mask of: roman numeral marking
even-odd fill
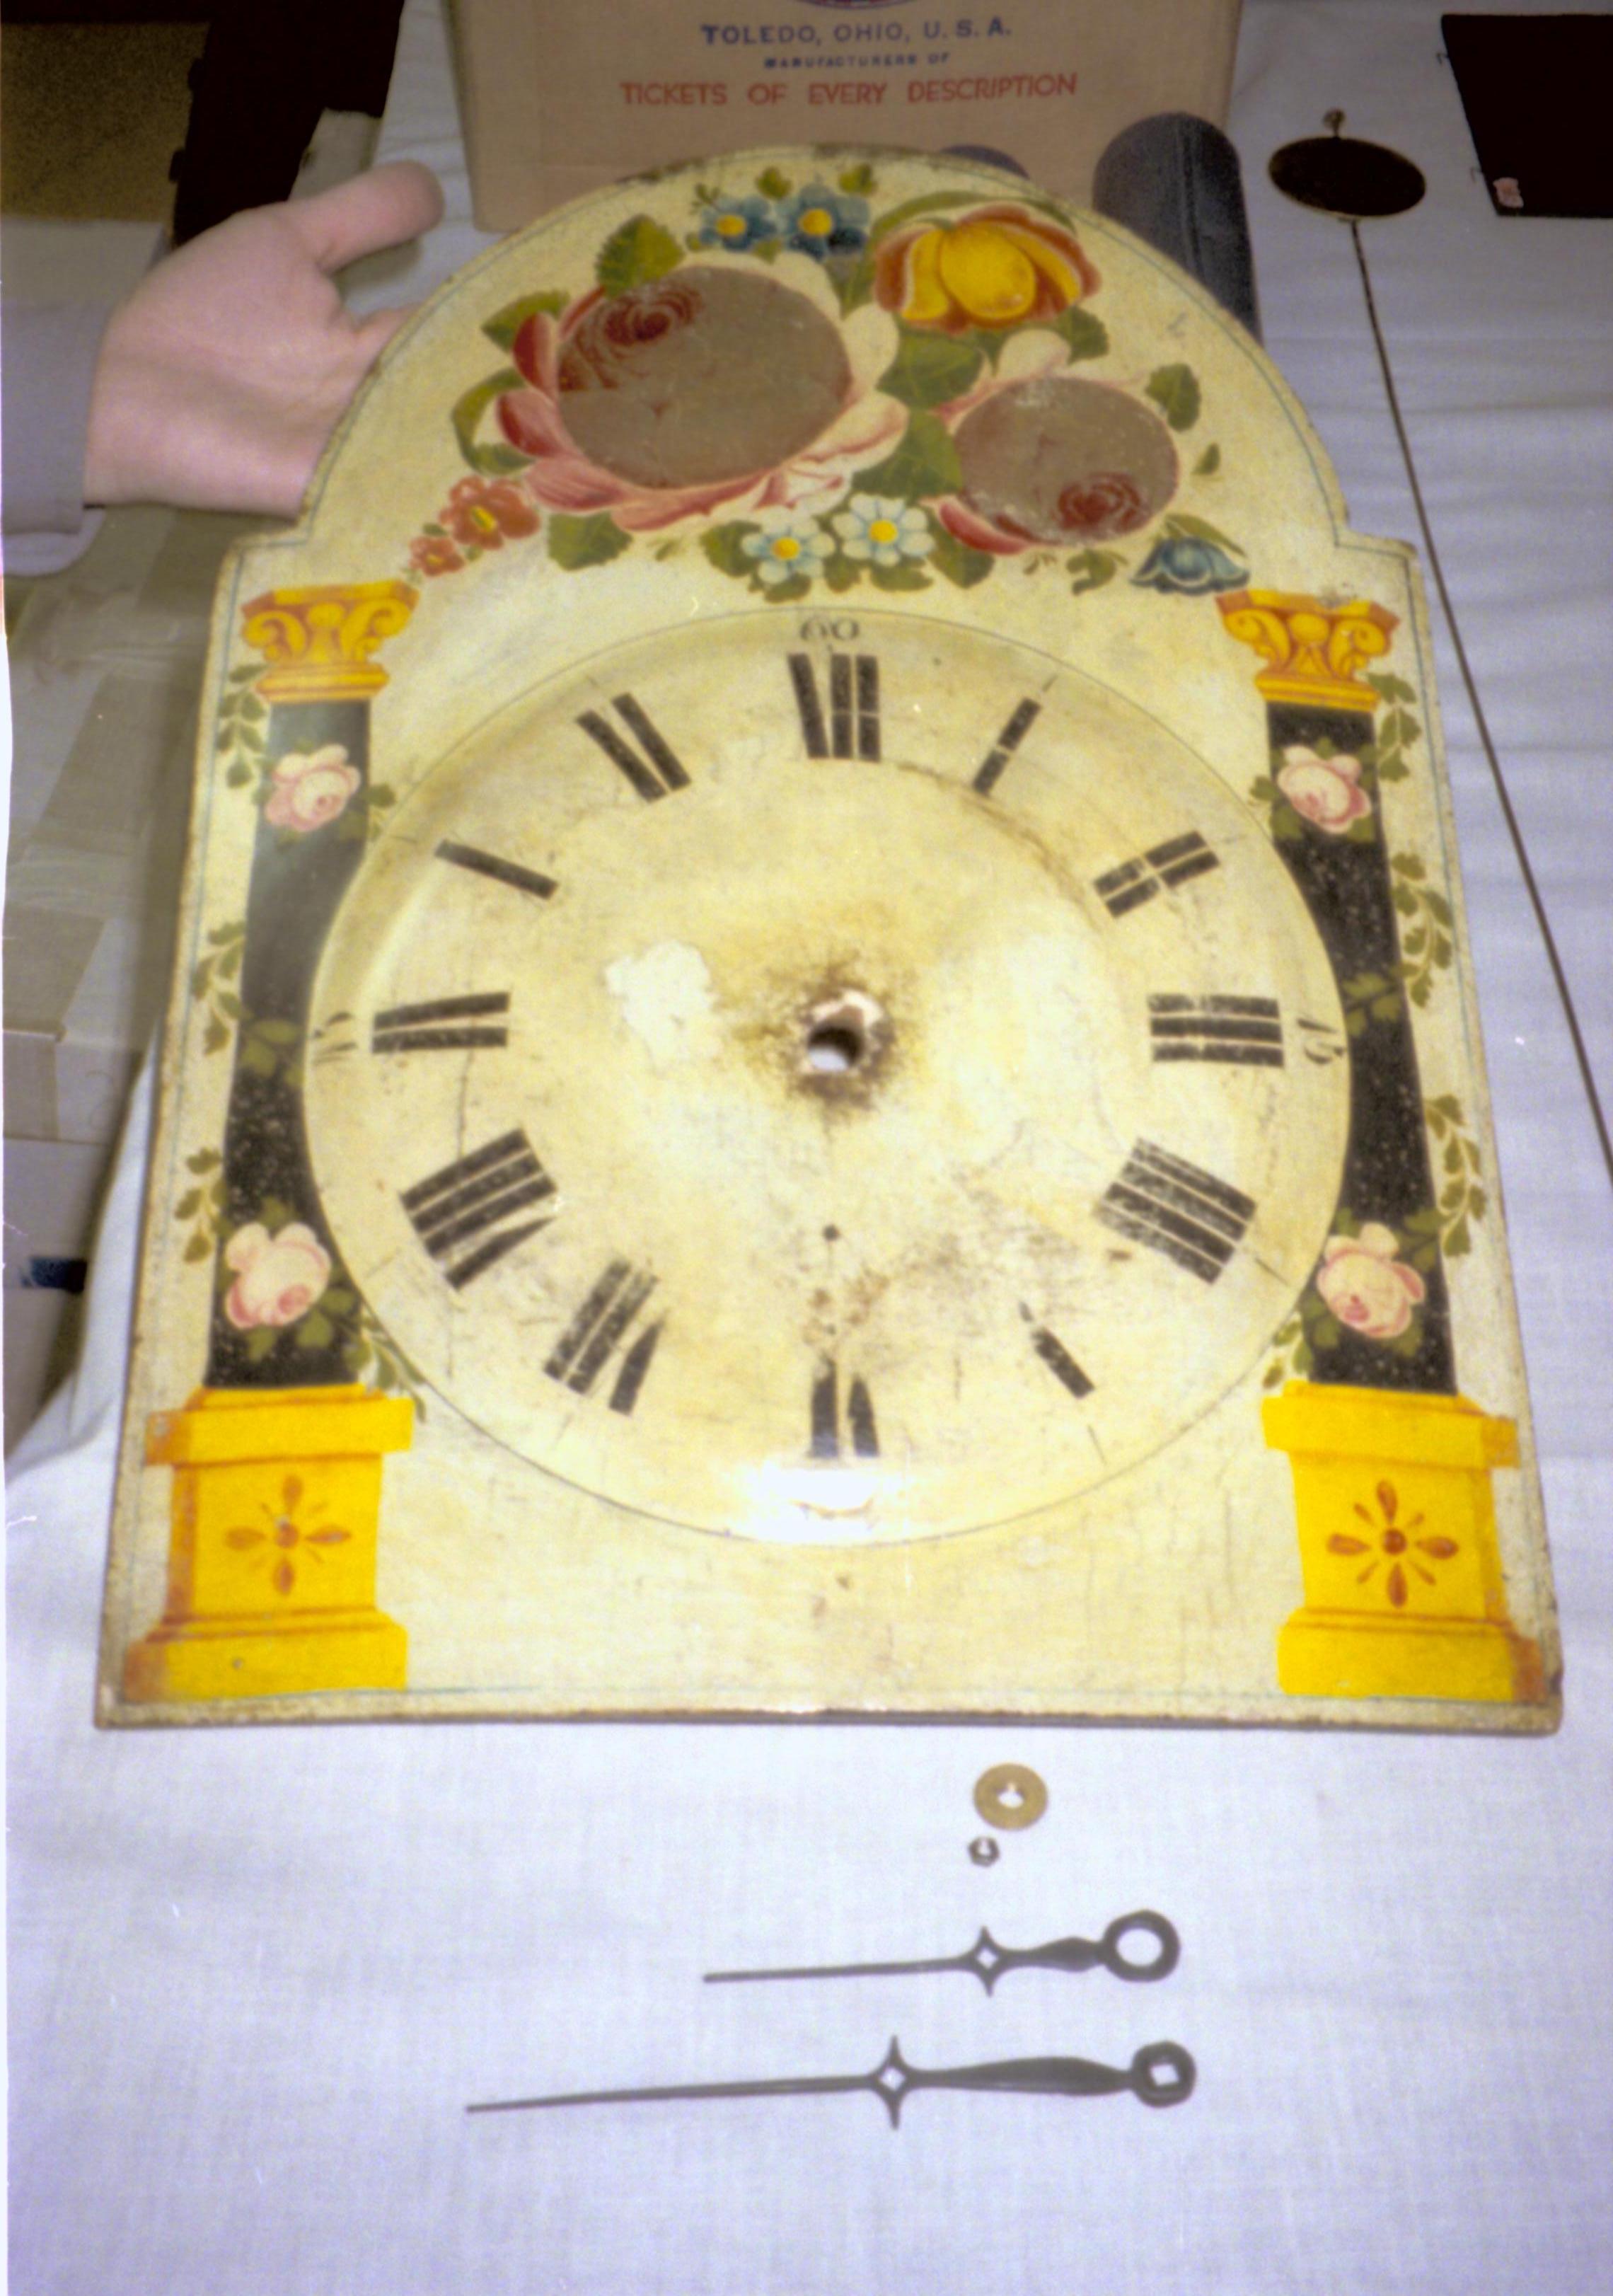
[[[619,769],[641,799],[650,802],[689,785],[689,777],[677,757],[631,693],[616,696],[611,705],[646,753],[642,758],[600,712],[584,711],[576,721]]]
[[[435,856],[455,865],[543,899],[548,899],[557,890],[555,881],[540,873],[476,848],[453,840],[442,840],[435,847]]]
[[[1019,703],[999,734],[995,745],[977,771],[971,786],[981,795],[990,795],[1012,756],[1040,712],[1041,704],[1027,698]]]
[[[448,1263],[443,1270],[450,1285],[459,1291],[549,1221],[546,1218],[506,1227],[498,1225],[514,1213],[553,1195],[555,1188],[519,1128],[447,1166],[402,1193],[400,1201],[422,1241],[434,1258]],[[450,1259],[457,1246],[478,1235],[485,1239],[463,1258]]]
[[[546,1375],[580,1394],[589,1394],[655,1285],[655,1277],[635,1270],[625,1260],[614,1259],[591,1290],[544,1366]],[[642,1331],[624,1355],[608,1400],[611,1410],[630,1414],[651,1365],[663,1326],[659,1321]]]
[[[805,653],[789,655],[789,668],[808,757],[879,760],[881,755],[879,667],[877,656],[831,653],[829,712],[826,724],[812,661]]]
[[[1273,999],[1229,996],[1191,996],[1173,995],[1150,995],[1148,1002],[1154,1062],[1198,1061],[1279,1067],[1284,1064],[1281,1026],[1278,1004]]]
[[[1214,1283],[1232,1257],[1257,1209],[1253,1201],[1236,1189],[1149,1143],[1138,1141],[1121,1173],[1096,1207],[1097,1217],[1112,1229],[1157,1250],[1208,1283]]]
[[[1045,1327],[1033,1324],[1030,1332],[1031,1344],[1037,1355],[1070,1394],[1079,1401],[1093,1392],[1093,1382],[1052,1332]],[[1021,1312],[1029,1321],[1029,1310],[1022,1307]]]
[[[508,1013],[510,1003],[508,992],[472,995],[390,1008],[374,1014],[372,1025],[372,1052],[389,1053],[504,1046],[509,1039],[504,1026],[479,1025],[479,1016]],[[455,1022],[468,1025],[432,1025]]]
[[[1113,916],[1118,917],[1154,898],[1164,888],[1175,887],[1219,865],[1218,857],[1197,832],[1191,832],[1159,845],[1107,872],[1093,882],[1093,887]]]
[[[841,1456],[843,1443],[838,1368],[832,1358],[823,1358],[813,1380],[810,1400],[810,1451],[815,1458],[833,1459]],[[868,1388],[861,1377],[852,1379],[846,1401],[845,1431],[856,1456],[871,1457],[879,1456],[877,1429]]]

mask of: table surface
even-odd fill
[[[1123,1729],[410,1726],[96,1734],[90,1722],[97,1614],[143,1161],[144,1095],[137,1094],[102,1234],[84,1364],[12,1463],[12,2216],[15,2285],[48,2296],[819,2296],[1170,2291],[1173,2296],[1583,2296],[1613,2284],[1613,1579],[1609,1539],[1613,1204],[1545,961],[1443,625],[1436,616],[1445,730],[1567,1655],[1567,1720],[1545,1742]],[[1397,381],[1456,610],[1603,1085],[1613,1103],[1613,1020],[1604,886],[1613,850],[1608,619],[1613,413],[1613,225],[1497,217],[1480,183],[1431,0],[1246,0],[1232,129],[1244,160],[1267,346],[1310,408],[1362,531],[1416,531],[1346,230],[1278,199],[1264,162],[1333,106],[1424,168],[1424,206],[1363,234]],[[466,2102],[552,2089],[872,2069],[894,2033],[921,2065],[1068,2052],[1124,2063],[1144,2041],[1181,2040],[1199,2061],[1199,2092],[1181,2112],[1147,2113],[1134,2101],[921,2095],[895,2136],[865,2097],[667,2105],[466,2120]],[[1008,1944],[1087,1933],[1136,1906],[1168,1914],[1184,1939],[1181,1968],[1159,1988],[1026,1972],[987,1997],[962,1977],[704,1992],[705,1969],[959,1952],[985,1922]],[[449,217],[418,250],[351,283],[369,306],[426,291],[476,250],[440,17],[408,0],[381,154],[424,157],[445,178]],[[1051,1805],[987,1870],[967,1859],[976,1775],[1010,1759],[1039,1769]]]

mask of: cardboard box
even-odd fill
[[[1045,187],[1085,201],[1099,155],[1121,127],[1156,112],[1182,109],[1222,125],[1229,99],[1240,0],[1018,0],[966,13],[934,0],[628,0],[581,9],[555,0],[451,0],[476,222],[485,229],[507,229],[603,183],[688,158],[779,143],[883,144],[936,151],[963,145],[1011,157]]]

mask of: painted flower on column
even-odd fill
[[[235,1277],[223,1300],[226,1317],[240,1331],[283,1326],[296,1322],[310,1310],[327,1289],[332,1268],[332,1259],[306,1224],[290,1223],[272,1235],[264,1225],[254,1221],[237,1230],[225,1248],[224,1260]]]
[[[265,817],[272,826],[300,835],[317,829],[342,815],[361,783],[362,775],[349,761],[344,746],[329,743],[310,753],[290,753],[276,761],[271,772],[269,792],[264,808]]]
[[[1393,1341],[1408,1330],[1414,1308],[1427,1298],[1423,1277],[1399,1258],[1399,1245],[1394,1232],[1380,1223],[1367,1223],[1356,1235],[1337,1234],[1329,1239],[1315,1281],[1318,1292],[1341,1324],[1365,1339],[1382,1341]]]
[[[1345,752],[1325,757],[1307,746],[1293,745],[1282,750],[1283,762],[1274,777],[1278,787],[1298,815],[1334,836],[1345,833],[1355,822],[1371,814],[1371,800],[1361,783],[1362,760]]]

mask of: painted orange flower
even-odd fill
[[[438,515],[451,536],[460,544],[486,550],[500,548],[506,537],[524,537],[537,531],[540,514],[528,496],[512,483],[472,477],[459,480],[451,489],[448,503]]]
[[[1086,299],[1100,286],[1100,276],[1070,232],[1018,206],[1003,205],[977,209],[961,220],[925,220],[885,240],[876,256],[874,292],[877,301],[908,325],[956,334],[976,328],[1000,331],[1049,319]]]
[[[1441,1535],[1413,1536],[1426,1521],[1421,1512],[1399,1521],[1400,1501],[1394,1485],[1387,1480],[1379,1482],[1375,1494],[1381,1521],[1358,1502],[1353,1511],[1371,1534],[1365,1538],[1337,1531],[1326,1541],[1330,1552],[1341,1557],[1367,1556],[1367,1561],[1357,1575],[1357,1585],[1371,1582],[1384,1560],[1390,1563],[1382,1588],[1392,1608],[1404,1609],[1411,1591],[1407,1568],[1431,1587],[1437,1585],[1435,1571],[1427,1566],[1453,1560],[1460,1551],[1456,1542]]]
[[[299,1559],[318,1562],[323,1559],[320,1550],[349,1543],[352,1534],[346,1528],[319,1522],[326,1509],[319,1503],[303,1510],[304,1487],[299,1479],[290,1474],[283,1480],[280,1508],[260,1507],[269,1525],[266,1529],[247,1525],[233,1528],[225,1532],[225,1544],[243,1554],[261,1547],[266,1551],[258,1560],[269,1569],[271,1585],[279,1595],[289,1598],[297,1586],[299,1549],[309,1550]]]
[[[416,537],[410,545],[411,570],[430,577],[462,570],[467,562],[452,538],[446,535],[428,536]]]

